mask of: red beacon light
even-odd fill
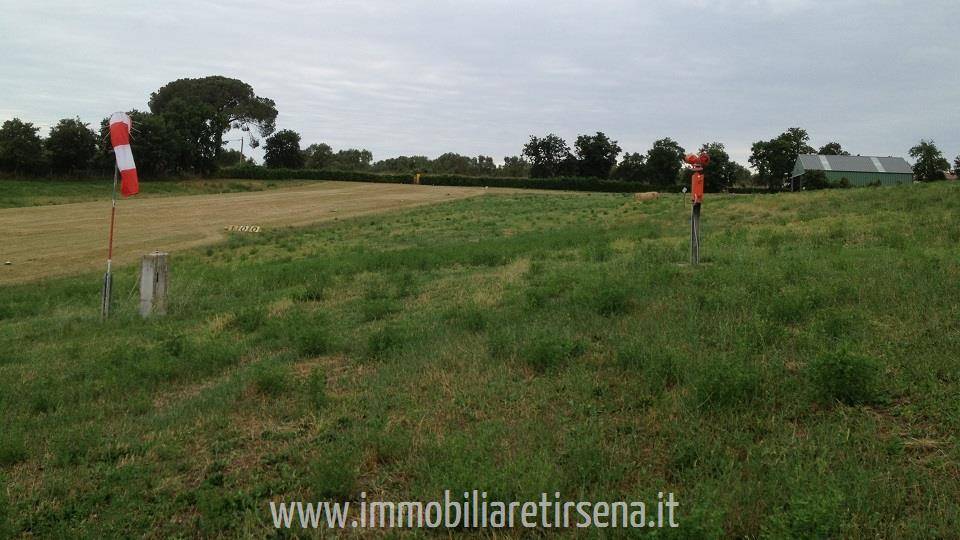
[[[694,154],[690,154],[685,157],[685,162],[692,166],[694,173],[691,179],[691,190],[692,200],[694,204],[699,205],[703,201],[704,184],[703,167],[710,163],[710,156],[706,153],[702,153],[698,155]]]
[[[694,167],[695,171],[700,167],[707,166],[710,162],[710,156],[706,153],[702,153],[698,155],[694,154],[688,154],[685,158],[685,162]]]

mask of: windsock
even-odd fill
[[[130,129],[132,125],[132,119],[125,112],[116,112],[111,115],[109,122],[111,144],[115,154],[117,167],[120,172],[121,180],[121,193],[124,197],[137,194],[139,190],[137,173],[132,151],[130,145]]]

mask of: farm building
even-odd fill
[[[794,180],[808,171],[823,171],[830,182],[838,182],[845,178],[853,186],[861,186],[875,184],[887,185],[908,184],[913,181],[913,169],[905,159],[896,157],[847,156],[831,155],[801,154],[798,158],[790,180]]]

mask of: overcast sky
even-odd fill
[[[571,143],[577,134],[604,131],[627,151],[645,151],[655,139],[670,136],[690,150],[707,141],[723,141],[734,158],[745,163],[752,141],[771,138],[792,125],[807,128],[816,147],[835,139],[853,153],[903,156],[921,138],[934,138],[950,159],[960,153],[960,3],[956,0],[673,0],[651,1],[515,0],[439,1],[368,0],[360,2],[308,1],[154,1],[0,0],[0,121],[16,116],[46,128],[61,118],[77,116],[94,125],[114,110],[145,109],[149,94],[173,79],[217,74],[243,79],[260,95],[275,99],[279,110],[278,127],[300,131],[304,145],[324,141],[337,148],[360,147],[372,150],[375,159],[416,154],[435,156],[448,151],[471,155],[517,155],[530,134],[558,133]]]

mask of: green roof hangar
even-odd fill
[[[834,182],[839,182],[846,179],[851,186],[910,184],[914,178],[912,167],[905,159],[896,157],[849,156],[832,155],[800,154],[791,175],[791,183],[808,171],[823,171],[829,181]]]

